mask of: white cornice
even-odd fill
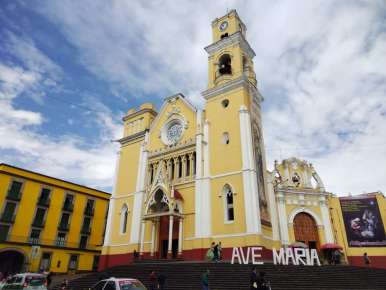
[[[233,34],[218,41],[204,48],[209,55],[212,55],[222,49],[230,46],[235,44],[239,44],[244,52],[252,59],[256,54],[255,53],[240,31],[238,31]]]
[[[224,85],[214,87],[206,90],[201,93],[203,97],[207,100],[218,95],[226,93],[240,87],[243,87],[251,91],[252,94],[259,99],[260,103],[262,100],[262,98],[256,87],[250,82],[246,76],[242,76],[238,78],[225,83]]]

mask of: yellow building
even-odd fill
[[[45,270],[54,272],[83,271],[95,270],[98,264],[105,227],[105,222],[110,194],[108,193],[5,164],[0,164],[0,272],[5,273],[25,271],[34,271]]]
[[[313,166],[296,158],[285,160],[280,164],[276,163],[274,172],[266,170],[265,151],[262,130],[261,105],[263,99],[258,89],[253,66],[254,52],[247,40],[245,24],[241,21],[236,11],[232,10],[224,16],[212,21],[213,43],[205,48],[208,55],[208,87],[202,94],[206,101],[203,109],[195,108],[181,93],[168,97],[157,113],[152,104],[143,104],[138,110],[130,109],[124,119],[124,132],[117,161],[115,186],[110,201],[106,232],[100,265],[100,269],[111,266],[131,262],[136,252],[144,259],[182,258],[188,260],[202,260],[212,242],[222,242],[223,255],[225,259],[230,258],[233,247],[261,246],[263,259],[272,259],[272,248],[286,247],[296,241],[303,241],[313,248],[320,249],[323,245],[337,242],[333,229],[345,230],[331,221],[330,206],[340,210],[332,201],[332,194],[328,193]]]

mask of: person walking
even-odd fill
[[[46,275],[47,284],[47,288],[49,288],[51,284],[52,280],[52,272],[48,272]]]
[[[253,267],[250,275],[250,288],[251,290],[256,289],[257,289],[258,277],[256,269],[256,267]]]
[[[206,256],[207,260],[212,261],[213,261],[214,255],[214,247],[215,243],[213,241],[211,245],[211,246],[208,250],[206,254]]]
[[[213,248],[213,260],[214,262],[218,262],[219,258],[219,248],[218,244],[215,244]]]
[[[368,255],[367,256],[367,252],[365,252],[363,256],[364,262],[365,265],[368,266],[371,264],[371,261]]]
[[[150,286],[150,290],[156,290],[157,288],[157,283],[158,281],[157,276],[155,272],[156,271],[151,271],[150,275],[149,273]]]
[[[160,273],[158,276],[158,285],[160,290],[164,290],[165,289],[166,277],[163,273]]]
[[[61,284],[60,289],[62,290],[66,290],[70,288],[68,288],[69,284],[67,279],[64,279],[62,283]]]
[[[203,273],[202,277],[201,275],[201,279],[202,289],[205,290],[209,290],[209,274],[210,272],[208,268],[205,273]]]

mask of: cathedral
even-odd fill
[[[383,232],[371,243],[366,238],[359,248],[350,242],[344,213],[341,199],[328,192],[313,165],[303,160],[292,158],[275,163],[273,171],[267,171],[262,124],[261,105],[263,98],[258,89],[253,61],[255,54],[247,39],[247,28],[234,9],[222,17],[212,21],[213,43],[204,48],[208,55],[208,87],[201,93],[205,100],[204,109],[196,108],[180,93],[167,97],[158,112],[151,103],[142,104],[139,109],[130,109],[123,118],[124,126],[123,138],[119,140],[121,146],[117,158],[113,193],[110,200],[104,244],[99,269],[129,263],[136,259],[163,259],[204,260],[206,252],[213,242],[221,243],[224,260],[230,259],[233,247],[261,246],[263,259],[272,259],[272,248],[288,247],[297,241],[319,251],[326,245],[340,245],[347,263],[359,263],[364,250],[380,259],[379,263],[385,263],[386,242],[382,220],[386,221],[385,210],[379,212],[378,206],[386,209],[385,199],[381,193],[368,194],[360,198],[375,200]]]

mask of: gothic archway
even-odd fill
[[[0,272],[4,274],[4,273],[13,274],[22,272],[26,261],[25,255],[21,252],[15,249],[6,249],[0,252]]]
[[[318,227],[316,222],[313,217],[309,214],[305,212],[299,212],[294,218],[293,222],[294,228],[295,240],[307,244],[310,248],[319,249],[319,240]]]

